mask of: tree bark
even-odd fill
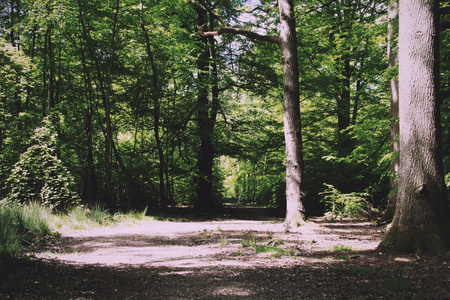
[[[399,181],[399,190],[395,216],[392,226],[380,246],[387,247],[397,251],[421,253],[426,252],[443,253],[448,251],[450,242],[448,211],[442,161],[440,117],[440,107],[438,99],[439,77],[439,61],[438,57],[439,34],[438,30],[439,18],[439,0],[410,0],[400,2],[399,17],[399,100],[400,150]]]
[[[282,54],[283,66],[284,92],[284,126],[286,153],[286,211],[285,226],[286,230],[301,225],[304,221],[304,208],[301,200],[302,196],[303,155],[302,150],[301,120],[300,115],[298,59],[297,48],[296,23],[294,13],[294,6],[292,0],[279,0],[280,28],[280,46]]]
[[[382,219],[383,221],[392,220],[394,216],[396,205],[398,191],[397,174],[398,176],[399,162],[398,154],[399,148],[399,125],[398,121],[399,111],[399,81],[393,73],[390,82],[390,89],[391,93],[390,98],[390,115],[391,119],[390,130],[390,140],[391,144],[390,149],[391,153],[394,153],[394,157],[390,164],[390,193],[388,197],[388,203],[386,211]],[[398,38],[398,10],[399,0],[390,0],[388,7],[388,35],[387,39],[388,47],[387,51],[389,66],[392,69],[398,65],[398,48],[396,39]]]
[[[214,149],[212,141],[212,135],[215,119],[210,118],[208,109],[209,105],[208,93],[209,73],[209,68],[210,50],[208,47],[208,36],[201,35],[201,53],[197,61],[198,70],[198,93],[197,98],[198,110],[197,114],[198,132],[200,139],[200,146],[198,152],[198,164],[197,187],[197,202],[195,206],[198,211],[211,213],[215,210],[215,206],[213,198],[213,192],[212,177],[214,153]],[[196,8],[197,14],[197,24],[198,28],[203,28],[207,24],[206,20],[207,14],[202,8]]]

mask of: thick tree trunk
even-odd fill
[[[296,30],[294,12],[294,8],[292,0],[279,0],[279,9],[281,25],[280,32],[280,46],[282,54],[284,73],[284,127],[286,151],[286,213],[285,226],[287,230],[300,225],[304,222],[304,210],[301,199],[302,197],[302,184],[303,162],[299,92],[299,79]]]
[[[431,252],[440,253],[448,251],[450,242],[447,210],[449,205],[446,200],[441,147],[440,108],[438,99],[439,75],[438,46],[439,34],[438,30],[439,8],[439,0],[410,0],[400,2],[399,63],[399,93],[400,154],[399,177],[399,191],[395,216],[392,226],[381,245],[402,252]]]
[[[209,71],[210,50],[208,47],[208,36],[201,36],[202,51],[197,63],[199,72],[198,79],[198,111],[197,115],[198,121],[198,132],[200,139],[200,147],[198,151],[198,166],[197,189],[197,197],[196,210],[204,212],[213,212],[215,208],[213,197],[213,191],[212,178],[214,153],[214,149],[212,139],[212,134],[214,126],[215,114],[213,111],[214,119],[210,118],[208,109],[209,105],[208,93]],[[201,9],[197,9],[197,26],[202,29],[206,24],[206,12]]]
[[[388,17],[389,21],[388,28],[388,47],[387,51],[389,66],[391,69],[396,67],[398,63],[398,48],[396,40],[398,36],[398,10],[399,0],[390,0],[388,7]],[[391,119],[390,130],[390,140],[391,144],[390,151],[397,154],[399,150],[399,126],[398,122],[399,108],[399,85],[398,80],[393,73],[390,82],[391,99],[390,102],[390,115]],[[394,216],[396,205],[398,191],[397,174],[398,174],[399,162],[398,155],[394,154],[395,156],[390,165],[390,193],[388,197],[388,205],[385,213],[382,220],[392,220]]]

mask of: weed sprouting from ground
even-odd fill
[[[349,246],[341,245],[336,245],[334,246],[333,247],[333,251],[336,252],[349,251],[353,251],[353,248]]]
[[[250,237],[252,238],[246,239],[241,241],[241,245],[245,248],[250,247],[255,247],[257,243],[257,239],[254,237]]]

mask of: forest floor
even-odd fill
[[[284,232],[281,218],[274,217],[270,210],[240,206],[232,208],[219,218],[207,220],[186,218],[173,221],[143,221],[136,224],[85,230],[66,230],[58,237],[27,260],[20,260],[6,273],[0,274],[0,299],[450,299],[450,262],[448,258],[404,256],[380,252],[376,248],[384,232],[373,223],[352,219],[346,219],[332,222],[322,218],[311,219],[307,224],[288,233]]]

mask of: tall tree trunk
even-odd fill
[[[108,70],[106,92],[106,97],[104,98],[105,116],[106,129],[105,142],[105,178],[106,190],[107,194],[106,196],[108,201],[112,204],[114,204],[113,196],[112,179],[112,146],[113,148],[111,121],[111,102],[112,78],[112,70],[113,64],[115,57],[115,40],[116,30],[118,19],[120,0],[116,1],[111,40],[111,53]]]
[[[399,159],[397,154],[399,150],[399,125],[398,121],[399,111],[399,83],[394,73],[390,80],[390,115],[391,119],[390,130],[390,141],[391,143],[390,150],[395,156],[391,162],[390,167],[390,193],[388,197],[388,205],[385,213],[382,219],[384,220],[392,220],[394,216],[396,206],[398,190],[397,176],[399,167]],[[389,66],[392,69],[398,65],[398,47],[396,39],[398,38],[398,26],[399,0],[390,0],[388,7],[388,47],[387,51]]]
[[[286,230],[298,226],[304,222],[304,208],[301,200],[302,196],[302,184],[303,162],[300,109],[299,92],[299,79],[296,28],[296,23],[294,13],[294,6],[292,0],[278,0],[281,25],[280,30],[280,46],[282,54],[283,63],[284,93],[284,127],[286,150],[286,213],[285,226]]]
[[[201,37],[202,52],[199,57],[197,62],[199,71],[198,80],[198,116],[198,131],[200,139],[200,146],[198,152],[198,167],[197,190],[197,198],[196,209],[203,212],[212,212],[216,209],[213,197],[213,168],[214,150],[212,137],[217,110],[217,105],[218,91],[217,86],[212,94],[211,113],[209,110],[210,105],[208,97],[208,90],[210,73],[210,68],[209,61],[214,52],[214,40],[205,36]],[[197,9],[197,26],[202,29],[207,23],[206,21],[207,13],[201,9]],[[217,78],[214,82],[214,77],[218,77],[213,73],[213,86],[217,84]],[[208,42],[212,43],[210,48]]]
[[[399,13],[399,100],[400,150],[399,181],[399,189],[395,217],[391,228],[380,246],[388,246],[394,250],[405,252],[431,252],[442,253],[448,251],[450,242],[450,231],[448,215],[448,206],[444,181],[441,144],[440,105],[438,100],[439,78],[439,61],[438,56],[439,34],[438,30],[439,18],[439,0],[411,0],[401,1]]]
[[[151,67],[152,73],[152,97],[154,109],[153,108],[154,126],[154,134],[157,148],[158,152],[159,162],[158,174],[159,176],[159,205],[163,207],[167,206],[167,199],[165,189],[165,180],[164,176],[166,167],[164,153],[161,139],[159,131],[160,127],[160,108],[159,97],[158,69],[154,57],[148,33],[144,23],[143,14],[143,4],[140,0],[140,23],[143,34],[146,42],[146,46],[147,54]]]
[[[95,102],[94,92],[91,83],[91,77],[90,72],[86,64],[85,54],[83,46],[78,50],[80,50],[81,58],[81,62],[83,67],[84,77],[84,81],[85,97],[88,105],[85,114],[86,145],[87,151],[86,156],[86,165],[84,173],[84,178],[82,194],[83,199],[88,203],[94,204],[97,197],[98,192],[97,179],[95,171],[94,154],[93,131],[92,120],[92,116],[94,108],[94,100]]]
[[[115,41],[116,27],[118,19],[119,8],[120,0],[117,0],[116,5],[113,23],[111,46],[111,54],[108,69],[106,88],[104,81],[99,60],[95,53],[94,47],[91,42],[92,39],[88,30],[86,22],[85,24],[83,7],[81,0],[77,0],[79,8],[79,17],[82,28],[82,34],[86,44],[90,58],[94,62],[96,70],[98,82],[98,88],[101,94],[105,111],[105,116],[106,130],[104,131],[105,143],[105,154],[104,158],[105,174],[105,194],[104,198],[108,204],[113,205],[112,174],[111,160],[112,158],[112,147],[111,110],[110,103],[112,68],[115,52]]]
[[[342,70],[340,76],[340,90],[337,97],[337,107],[338,129],[338,139],[337,143],[338,155],[339,157],[343,157],[347,156],[351,153],[353,149],[352,142],[349,132],[347,132],[348,128],[350,125],[350,104],[351,96],[350,92],[351,86],[350,87],[351,75],[350,60],[348,54],[344,54],[341,60],[342,62]]]

